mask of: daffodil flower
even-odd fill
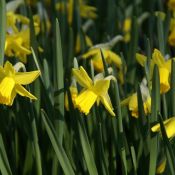
[[[133,94],[122,101],[121,102],[121,106],[128,105],[129,111],[131,111],[131,115],[136,118],[138,118],[138,104],[137,93],[135,93]],[[151,98],[149,94],[149,91],[146,85],[147,82],[144,81],[146,81],[144,78],[140,85],[141,92],[142,96],[143,104],[145,114],[147,114],[151,112]]]
[[[29,55],[31,54],[30,45],[30,32],[29,25],[30,21],[27,17],[20,15],[16,14],[13,12],[8,12],[7,15],[7,28],[5,44],[5,55],[9,57],[11,57],[15,56],[15,57],[20,59],[23,63],[26,63],[27,59],[27,55]],[[39,27],[40,21],[38,14],[33,17],[34,23],[34,27],[36,36],[38,34],[40,30],[40,25]],[[18,27],[17,26],[18,23],[22,25],[21,26],[20,28]]]
[[[40,71],[24,72],[16,72],[14,68],[11,63],[7,61],[4,66],[5,67],[0,66],[0,103],[3,104],[11,106],[13,103],[14,99],[16,96],[18,94],[22,96],[25,96],[31,99],[36,100],[37,98],[25,89],[22,85],[26,85],[31,83],[40,75]]]
[[[175,126],[174,128],[175,124],[175,117],[172,117],[168,119],[163,122],[167,136],[169,139],[173,138],[175,135]],[[155,125],[151,128],[152,132],[160,132],[160,124],[159,123]]]
[[[105,48],[102,48],[102,51],[104,58],[109,65],[114,64],[115,64],[119,71],[118,72],[118,77],[121,83],[123,83],[124,82],[123,77],[122,62],[120,56],[113,52],[109,49]],[[101,55],[100,48],[95,47],[93,48],[92,48],[86,53],[82,55],[82,58],[85,59],[91,59],[95,70],[99,72],[105,71],[104,70],[104,68],[102,59]]]
[[[150,66],[150,76],[152,79],[154,65],[156,64],[158,66],[160,77],[160,92],[162,93],[166,93],[170,88],[169,79],[171,71],[171,59],[166,60],[158,49],[154,49],[154,52],[153,52],[151,61]],[[146,56],[140,54],[136,54],[136,58],[140,65],[144,66],[146,62],[147,58]]]
[[[73,68],[72,72],[77,81],[83,88],[83,89],[80,93],[75,99],[75,108],[76,106],[79,110],[87,115],[90,111],[90,110],[96,101],[98,106],[100,101],[112,116],[115,116],[115,112],[114,114],[113,109],[110,99],[110,98],[108,94],[108,91],[110,83],[110,79],[106,78],[102,79],[95,79],[94,82],[92,80],[88,75],[84,68],[80,66],[80,68],[78,69]]]

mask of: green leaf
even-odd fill
[[[0,169],[3,175],[12,175],[12,174],[9,163],[7,156],[7,155],[3,141],[2,135],[0,133]]]
[[[55,44],[56,49],[55,64],[55,72],[54,70],[55,81],[54,85],[55,87],[55,91],[62,91],[60,90],[64,89],[64,74],[63,59],[61,43],[60,27],[59,26],[58,20],[56,18],[56,29],[55,33],[56,41],[56,46]],[[58,137],[62,143],[63,134],[64,130],[64,91],[63,91],[57,96],[55,96],[55,101],[56,116],[57,118],[55,122],[56,129],[58,133]]]
[[[45,110],[41,110],[42,118],[47,132],[51,142],[54,150],[58,159],[58,160],[60,163],[65,174],[66,175],[73,175],[75,174],[73,169],[72,168],[72,167],[68,158],[61,144],[57,138],[58,138],[56,134],[56,132],[48,117],[47,118],[47,114],[43,111]]]
[[[160,88],[159,73],[157,65],[154,66],[153,76],[152,89],[152,93],[151,100],[152,98],[151,105],[151,120],[150,118],[151,123],[156,122],[157,120],[157,114],[159,110],[160,112]],[[150,152],[149,169],[149,175],[155,175],[156,171],[156,167],[158,152],[158,136],[156,135],[154,136],[152,136],[149,143],[150,147]]]
[[[4,51],[5,45],[6,29],[6,5],[5,0],[1,0],[0,3],[0,27],[1,25],[0,30],[0,65],[3,65],[4,59]]]
[[[79,133],[81,144],[83,151],[86,164],[90,175],[98,175],[97,169],[96,169],[94,157],[90,146],[90,143],[89,143],[87,134],[85,130],[85,127],[82,121],[81,116],[80,117],[78,121],[78,127]]]

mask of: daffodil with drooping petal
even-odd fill
[[[13,57],[14,56],[18,58],[23,62],[26,63],[27,59],[27,55],[29,55],[31,54],[30,45],[30,32],[29,25],[30,21],[27,17],[20,15],[16,14],[13,12],[8,12],[7,15],[7,28],[5,44],[5,55],[9,57]],[[39,27],[40,21],[38,14],[33,17],[34,23],[34,27],[36,36],[38,34],[40,30],[40,25]],[[16,25],[19,24],[21,25]],[[18,27],[21,26],[20,28]]]
[[[31,83],[40,75],[40,71],[24,72],[16,72],[14,68],[11,63],[7,61],[4,66],[5,67],[0,66],[0,102],[1,104],[10,105],[10,107],[13,103],[14,99],[15,98],[17,94],[27,97],[31,99],[36,100],[37,98],[25,89],[22,85],[27,85]]]
[[[120,56],[113,52],[109,49],[106,49],[102,48],[102,51],[104,58],[109,65],[114,64],[115,64],[119,71],[118,70],[118,75],[121,75],[117,77],[121,79],[119,79],[121,83],[123,83],[123,79],[122,62]],[[82,58],[85,59],[91,59],[95,70],[99,72],[105,71],[104,70],[104,68],[102,59],[101,55],[100,48],[91,48],[88,52],[82,55]]]
[[[173,138],[175,135],[175,117],[172,117],[168,119],[163,122],[168,139],[169,138]],[[151,128],[152,132],[160,132],[161,128],[160,130],[160,124],[159,123],[155,125]]]
[[[170,88],[169,79],[171,71],[171,59],[166,60],[158,49],[154,49],[154,52],[153,52],[151,61],[150,66],[150,76],[152,80],[153,73],[153,69],[155,64],[158,66],[160,78],[160,92],[162,93],[166,93]],[[147,57],[140,54],[136,54],[136,58],[139,64],[143,66],[146,64]]]
[[[75,69],[75,68],[72,70],[73,74],[77,81],[83,88],[83,89],[80,93],[75,100],[75,108],[76,106],[79,110],[87,115],[90,111],[90,110],[96,101],[98,106],[99,104],[100,101],[112,116],[115,116],[115,112],[114,114],[113,109],[110,99],[110,98],[108,94],[109,84],[110,86],[110,80],[106,78],[102,79],[94,80],[94,83],[92,80],[84,69],[81,65],[79,69]]]

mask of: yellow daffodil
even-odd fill
[[[106,78],[102,79],[94,80],[94,83],[92,80],[88,75],[86,71],[85,71],[83,67],[78,68],[80,69],[75,69],[75,68],[72,70],[73,74],[77,81],[83,88],[83,89],[80,93],[75,99],[75,108],[76,106],[79,110],[87,115],[90,111],[91,107],[93,106],[96,101],[98,106],[99,104],[100,101],[112,116],[115,116],[115,112],[114,114],[113,109],[110,99],[110,98],[108,94],[109,84],[110,86],[110,80]]]
[[[175,124],[175,117],[172,117],[168,119],[163,122],[164,124],[164,125],[166,132],[168,138],[173,138],[175,135],[175,126],[174,128]],[[160,124],[157,124],[155,125],[151,128],[152,132],[160,132]]]
[[[36,100],[37,98],[25,89],[22,85],[26,85],[31,83],[40,75],[40,71],[24,72],[16,72],[14,68],[11,63],[7,61],[4,66],[5,67],[0,66],[0,103],[3,104],[12,106],[14,99],[16,96],[16,94],[20,94],[19,95],[28,97],[28,98]]]
[[[30,33],[29,24],[30,22],[28,18],[24,16],[16,14],[13,12],[8,12],[7,15],[7,29],[5,45],[5,55],[9,57],[13,57],[14,56],[18,58],[23,62],[26,63],[27,59],[27,55],[31,54],[30,45]],[[36,36],[39,33],[40,29],[40,20],[38,15],[35,15],[33,18],[34,22],[34,27]],[[19,23],[21,27],[19,28],[17,24]]]
[[[129,97],[125,99],[121,102],[121,105],[128,105],[130,112],[131,110],[131,115],[136,118],[138,118],[138,104],[137,97],[137,93],[135,93]],[[151,98],[149,97],[144,101],[143,105],[145,114],[147,114],[151,112]]]
[[[143,79],[140,85],[141,92],[142,96],[143,104],[145,114],[147,114],[151,112],[151,96],[150,98],[148,87],[146,86],[147,84],[146,79]],[[121,100],[121,105],[124,106],[124,105],[128,105],[129,111],[131,111],[131,115],[136,118],[138,118],[138,106],[137,93],[135,93],[133,94],[122,101]]]
[[[101,55],[100,48],[93,48],[91,49],[86,53],[82,55],[82,58],[85,59],[89,59],[89,58],[91,59],[95,70],[99,72],[102,72],[104,70],[103,63]],[[115,64],[116,66],[119,70],[118,76],[119,75],[121,76],[119,77],[121,82],[123,82],[123,77],[122,66],[122,62],[120,56],[108,49],[102,49],[102,51],[104,58],[108,64]]]
[[[78,0],[79,4],[80,16],[83,18],[88,18],[95,19],[97,17],[96,12],[96,8],[88,5],[87,6],[84,0]],[[56,5],[56,9],[61,12],[64,13],[66,10],[67,12],[68,18],[68,22],[71,26],[73,18],[73,14],[74,0],[69,0],[65,3],[67,4],[63,3],[65,2],[58,2]],[[66,5],[66,7],[64,6]]]
[[[171,71],[171,59],[165,60],[165,59],[159,50],[155,49],[154,50],[154,51],[152,55],[152,59],[150,65],[150,76],[152,79],[154,65],[156,64],[157,65],[159,69],[160,79],[160,92],[162,93],[166,93],[170,88],[169,79]],[[140,54],[136,54],[136,58],[140,65],[144,66],[146,62],[147,58],[147,57]]]
[[[129,42],[130,40],[130,36],[131,24],[132,20],[131,22],[131,18],[126,18],[124,21],[123,25],[124,39],[125,42]]]
[[[74,106],[75,106],[75,100],[78,95],[78,92],[77,87],[73,86],[70,86],[69,91],[70,89],[71,97],[72,101]],[[66,92],[65,97],[65,107],[68,112],[69,110],[69,106],[68,95]]]
[[[166,165],[166,158],[164,158],[164,159],[159,165],[156,170],[156,174],[161,174],[165,171]]]
[[[171,10],[175,10],[175,0],[169,0],[168,2],[168,6]]]

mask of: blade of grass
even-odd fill
[[[52,144],[54,150],[62,168],[65,174],[66,175],[73,175],[75,174],[73,169],[72,168],[72,167],[68,158],[64,150],[64,149],[61,144],[57,137],[56,132],[53,127],[53,126],[50,121],[48,117],[47,118],[47,114],[43,111],[45,110],[41,110],[41,113],[44,124],[49,137]]]
[[[0,30],[0,65],[3,65],[4,59],[4,52],[5,44],[6,28],[6,2],[5,0],[1,0],[0,3],[0,27],[1,25]]]
[[[151,120],[150,118],[151,123],[156,122],[157,120],[157,112],[160,111],[160,86],[159,77],[159,73],[157,65],[155,65],[154,67],[153,76],[152,93],[151,100],[152,98],[151,105]],[[156,171],[157,156],[158,152],[158,136],[156,135],[151,137],[149,145],[150,145],[150,152],[149,169],[149,175],[155,175]]]
[[[55,73],[54,71],[55,77],[55,91],[59,91],[63,89],[64,89],[64,74],[63,59],[61,43],[61,39],[59,23],[57,19],[56,20],[56,29],[55,33],[56,37],[56,49],[55,66]],[[57,116],[54,116],[57,118],[55,122],[56,129],[58,134],[58,139],[62,142],[64,127],[64,91],[63,91],[57,96],[55,96],[55,107]]]
[[[9,163],[7,155],[4,144],[3,139],[1,133],[0,134],[0,169],[3,175],[12,175],[11,169]]]

